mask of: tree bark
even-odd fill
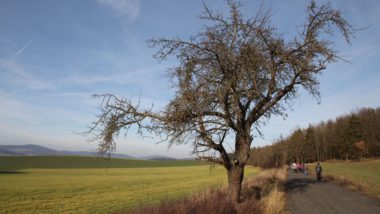
[[[236,204],[240,202],[240,198],[241,186],[243,180],[244,172],[244,166],[234,165],[228,171],[228,180],[229,184],[228,189],[228,193],[229,201],[230,201],[234,204]]]
[[[240,121],[241,128],[236,135],[235,142],[235,151],[234,155],[230,161],[229,167],[227,169],[229,186],[228,187],[228,199],[232,204],[237,205],[240,201],[240,195],[244,173],[244,168],[249,157],[250,145],[252,141],[249,131],[244,128],[244,123]]]

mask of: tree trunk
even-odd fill
[[[240,201],[240,197],[241,187],[243,179],[244,173],[244,169],[245,165],[249,158],[250,146],[252,139],[250,136],[249,130],[244,130],[244,123],[241,123],[243,127],[240,132],[236,133],[235,144],[235,152],[232,158],[229,163],[226,167],[228,175],[228,180],[229,184],[228,189],[228,198],[230,202],[236,206]]]
[[[240,202],[240,198],[241,186],[243,180],[244,172],[244,166],[234,165],[236,166],[232,166],[230,170],[228,170],[228,179],[229,183],[228,190],[228,196],[230,201],[234,204],[236,204]]]

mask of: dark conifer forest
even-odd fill
[[[306,128],[297,128],[287,137],[282,137],[269,146],[254,148],[251,151],[250,164],[266,168],[280,166],[290,161],[307,163],[311,162],[328,160],[332,159],[341,160],[359,160],[363,158],[371,158],[380,156],[380,107],[376,108],[362,108],[348,115],[344,115],[330,120],[321,122],[315,125],[310,125]]]

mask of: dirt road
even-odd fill
[[[288,196],[288,200],[287,209],[293,214],[380,214],[380,201],[368,198],[360,193],[351,191],[339,186],[325,182],[316,182],[315,177],[307,176],[300,174],[290,173],[286,188]]]

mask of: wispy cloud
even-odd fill
[[[6,63],[9,63],[11,61],[21,53],[29,46],[30,42],[29,40],[26,44],[13,55],[8,59]]]
[[[36,123],[36,119],[39,119],[33,116],[33,114],[30,114],[30,106],[24,102],[21,101],[11,97],[11,96],[0,90],[0,104],[3,108],[0,109],[0,118],[3,123],[8,120],[13,121],[17,121],[21,120],[26,124]]]
[[[69,97],[79,97],[88,98],[90,97],[90,93],[88,92],[63,92],[59,94],[60,96]]]
[[[8,60],[0,59],[0,71],[4,71],[12,74],[18,78],[12,78],[7,81],[12,81],[20,85],[26,86],[32,89],[45,89],[54,88],[52,84],[48,82],[41,79],[37,78],[32,74],[28,72],[27,72],[20,66],[17,63],[12,60]]]
[[[13,78],[9,80],[28,87],[34,89],[41,89],[52,88],[51,84],[45,81],[35,77],[34,75],[29,72],[27,72],[17,63],[16,62],[16,57],[26,50],[30,44],[30,41],[29,41],[23,45],[23,47],[18,50],[12,55],[7,59],[6,58],[0,59],[0,71],[7,72],[17,77],[18,78]]]
[[[140,9],[140,0],[97,0],[99,3],[111,8],[112,9],[117,13],[124,16],[127,16],[128,20],[128,21],[132,22],[136,20],[139,15]]]
[[[41,94],[40,97],[32,99],[28,98],[21,98],[16,95],[7,93],[4,91],[0,90],[0,106],[4,106],[6,108],[0,108],[0,121],[9,125],[13,125],[43,132],[47,130],[55,130],[61,132],[71,132],[76,131],[75,129],[83,128],[92,118],[92,114],[95,108],[86,104],[91,97],[81,97],[74,100],[65,98],[58,95],[45,95]],[[76,103],[77,107],[72,107],[69,102]],[[43,102],[47,102],[44,105]],[[50,124],[47,126],[44,124]]]

